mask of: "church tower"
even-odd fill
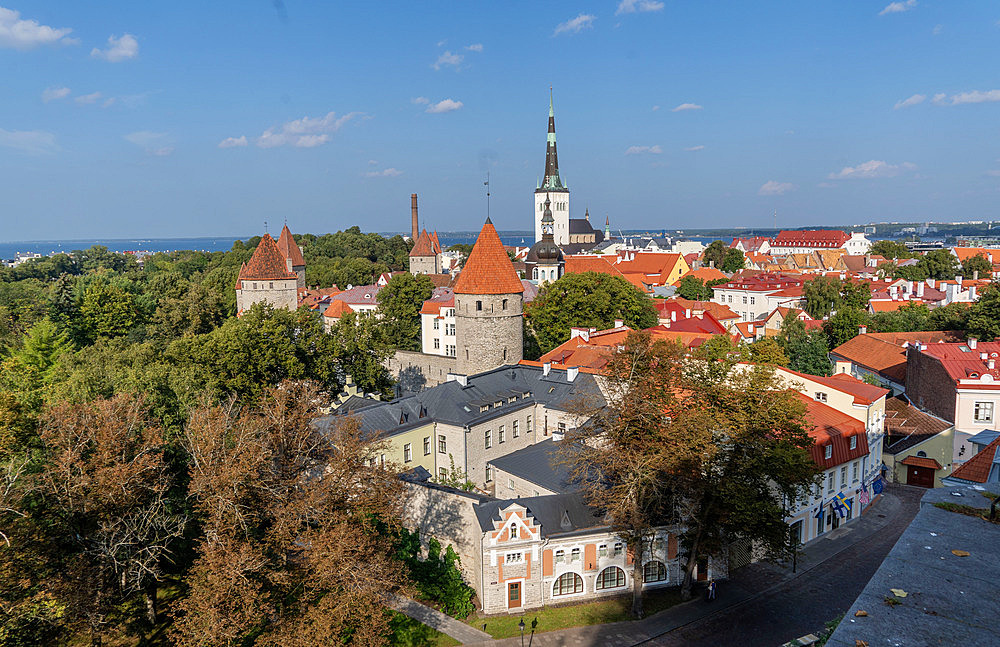
[[[535,191],[535,207],[534,211],[535,237],[536,242],[541,241],[543,233],[541,220],[544,214],[546,200],[550,201],[554,221],[553,228],[554,241],[556,245],[565,245],[570,242],[569,221],[569,189],[563,183],[559,173],[556,142],[553,99],[550,87],[550,102],[546,151],[545,169],[543,179]]]
[[[471,375],[506,365],[518,364],[523,355],[523,286],[491,221],[487,219],[467,260],[454,285],[454,299],[456,322],[456,367],[459,374]]]
[[[525,261],[530,277],[540,286],[545,283],[557,281],[563,275],[563,254],[559,247],[554,243],[553,231],[554,219],[552,215],[550,202],[548,198],[544,203],[544,209],[541,223],[542,227],[542,240],[534,244],[528,252]]]

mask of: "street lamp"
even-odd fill
[[[522,647],[524,647],[524,643],[523,636],[525,628],[525,624],[522,618],[519,622],[518,627],[520,631],[521,637],[521,643]]]

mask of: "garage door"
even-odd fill
[[[934,487],[934,470],[926,468],[909,465],[907,468],[907,484],[912,485],[929,488]]]

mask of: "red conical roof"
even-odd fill
[[[276,244],[286,259],[291,259],[292,267],[301,266],[305,266],[304,258],[300,249],[296,243],[287,225],[285,225],[282,230]]]
[[[409,254],[412,257],[434,256],[437,252],[434,248],[433,238],[429,235],[425,229],[421,231],[416,240],[414,245]]]
[[[500,294],[523,293],[524,289],[492,222],[488,218],[454,286],[454,294]]]
[[[244,280],[272,280],[297,279],[296,274],[288,271],[285,258],[274,240],[269,234],[265,234],[261,240],[250,260],[241,266],[236,287],[240,289]]]

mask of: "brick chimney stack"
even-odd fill
[[[411,221],[412,219],[411,227],[412,231],[411,236],[414,241],[417,239],[419,233],[418,222],[417,194],[413,193],[411,196]]]

